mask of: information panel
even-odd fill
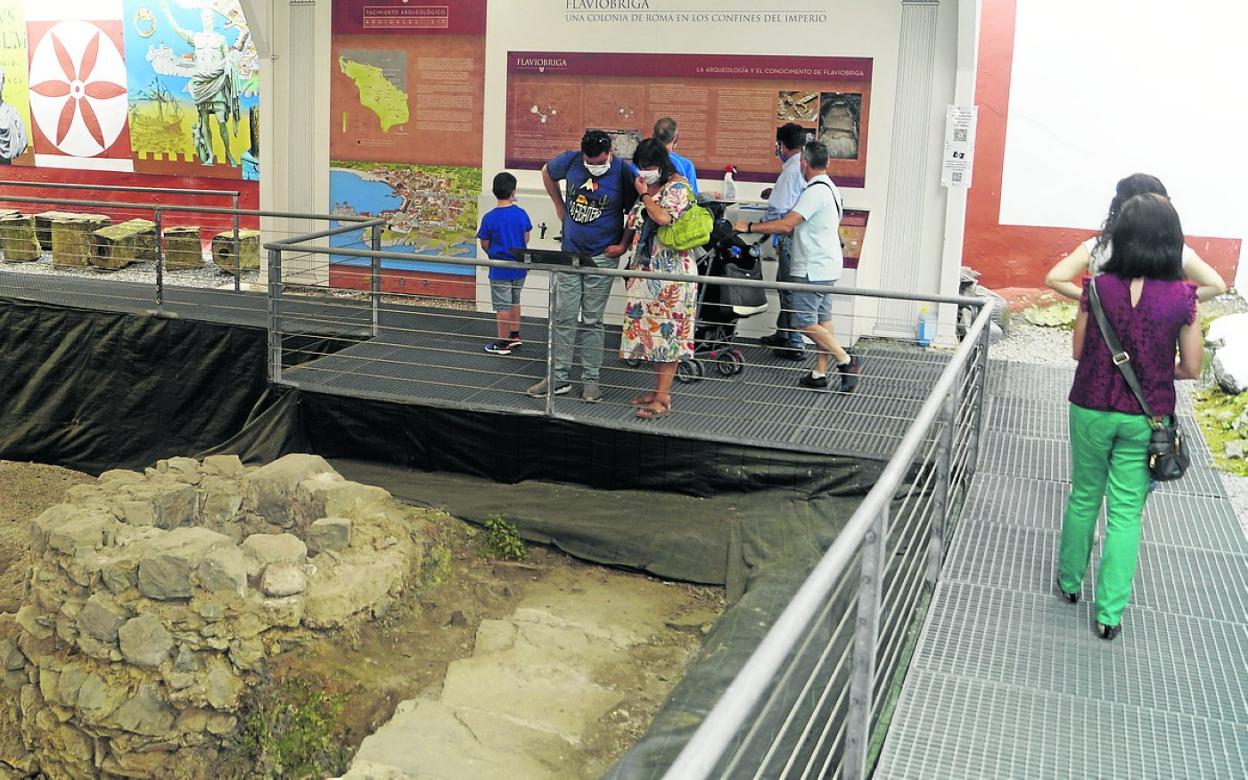
[[[509,52],[508,59],[506,166],[534,170],[562,151],[577,148],[585,127],[597,127],[611,132],[626,153],[629,139],[649,137],[654,120],[668,114],[677,120],[679,128],[678,152],[693,161],[704,178],[720,178],[728,165],[736,166],[738,181],[770,181],[778,174],[773,149],[776,127],[793,121],[808,129],[809,135],[828,144],[832,157],[828,172],[840,186],[863,187],[865,180],[872,60],[867,58],[821,57],[781,57],[742,55]]]

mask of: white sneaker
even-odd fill
[[[548,380],[543,379],[528,388],[527,395],[534,397],[543,397],[548,394],[549,386]],[[573,387],[570,383],[565,382],[563,383],[557,383],[553,391],[553,395],[563,395],[569,393]]]

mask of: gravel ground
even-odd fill
[[[1074,367],[1076,363],[1071,357],[1071,332],[1067,330],[1034,326],[1021,316],[1015,316],[1010,336],[991,346],[990,353],[992,358],[1006,361],[1070,367]],[[1222,473],[1222,480],[1245,535],[1248,536],[1248,478]],[[1248,302],[1235,292],[1201,305],[1201,316],[1220,315],[1248,311]],[[1201,380],[1199,387],[1207,387],[1212,380],[1207,378]]]
[[[156,285],[156,266],[151,263],[136,263],[116,271],[102,271],[92,267],[82,268],[55,268],[50,253],[44,253],[39,261],[15,263],[0,262],[0,271],[95,278],[104,280]],[[165,271],[164,282],[168,286],[221,289],[233,289],[235,283],[231,274],[221,272],[211,260],[210,254],[205,253],[205,265],[202,269],[171,271]],[[258,279],[258,272],[251,271],[242,273],[241,282],[244,288]]]

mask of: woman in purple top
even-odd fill
[[[1064,516],[1057,583],[1064,599],[1076,603],[1088,565],[1097,521],[1103,498],[1106,505],[1106,529],[1095,594],[1095,613],[1102,639],[1113,640],[1119,633],[1122,613],[1129,600],[1138,557],[1141,516],[1151,485],[1146,461],[1151,425],[1115,364],[1094,318],[1089,316],[1086,291],[1075,326],[1072,354],[1079,363],[1069,397],[1072,464],[1072,484]],[[1195,379],[1200,371],[1201,343],[1195,286],[1183,280],[1183,236],[1179,219],[1169,200],[1157,193],[1135,196],[1124,204],[1112,232],[1112,254],[1094,282],[1108,321],[1123,346],[1154,414],[1170,416],[1175,410],[1175,379]]]

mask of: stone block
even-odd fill
[[[33,217],[14,213],[0,216],[0,250],[3,254],[4,261],[9,263],[38,261],[41,256],[41,249],[37,235],[36,223]]]
[[[43,252],[51,251],[52,245],[52,225],[55,220],[74,217],[76,213],[53,210],[44,212],[36,213],[34,217],[37,238]]]
[[[259,514],[271,522],[286,527],[299,518],[292,516],[291,509],[301,482],[317,475],[335,473],[329,463],[319,456],[303,454],[290,454],[248,473],[242,480],[246,508]],[[311,520],[324,515],[318,514],[306,519]]]
[[[198,567],[199,581],[202,588],[210,593],[232,593],[239,596],[245,596],[247,583],[247,564],[243,551],[232,545],[214,549],[203,558]]]
[[[103,583],[114,596],[121,594],[138,585],[137,571],[138,567],[138,560],[130,555],[124,555],[108,559],[101,568],[101,578]]]
[[[136,666],[151,668],[160,666],[169,656],[174,644],[173,639],[157,615],[148,613],[140,615],[126,622],[119,630],[120,650],[126,661]]]
[[[95,673],[88,673],[77,693],[76,708],[86,722],[93,724],[102,724],[129,696],[128,690],[124,687],[111,683]]]
[[[217,656],[207,664],[207,669],[203,677],[203,699],[212,707],[218,710],[232,710],[236,708],[245,685],[243,680],[232,670],[229,663]]]
[[[9,638],[0,639],[0,667],[5,671],[14,671],[23,669],[26,663],[26,658],[13,640]]]
[[[167,271],[190,270],[203,268],[203,249],[200,236],[200,228],[192,226],[167,227],[162,230],[162,241],[164,248],[164,264]]]
[[[300,501],[307,504],[309,509],[316,512],[315,517],[349,517],[358,519],[372,517],[385,513],[394,506],[394,500],[390,493],[383,488],[342,480],[320,480],[307,480],[300,485]]]
[[[343,562],[329,570],[323,570],[313,577],[305,594],[304,624],[314,628],[331,628],[340,626],[357,613],[370,608],[385,597],[389,590],[401,581],[402,559],[397,553],[383,553],[353,562]]]
[[[167,734],[171,729],[175,720],[175,714],[173,710],[161,695],[158,684],[148,682],[140,683],[137,693],[113,713],[111,720],[121,730],[145,736],[157,737]]]
[[[239,477],[244,473],[245,467],[238,455],[212,455],[205,458],[202,463],[201,470],[207,475],[226,477]]]
[[[160,600],[188,598],[192,590],[192,573],[207,554],[215,549],[231,546],[230,540],[225,536],[203,528],[184,528],[173,529],[160,538],[147,543],[147,550],[139,558],[138,577],[139,591],[149,598]]]
[[[93,254],[94,232],[110,224],[112,219],[103,214],[71,213],[52,220],[51,225],[51,249],[54,266],[85,267],[89,265]]]
[[[1228,393],[1234,395],[1248,391],[1248,337],[1215,350],[1213,361],[1213,373],[1219,385]]]
[[[214,234],[211,244],[213,261],[220,271],[237,275],[242,271],[260,269],[260,234],[259,230],[243,229],[238,230],[238,251],[236,257],[234,245],[234,231],[233,229]]]
[[[145,219],[135,218],[118,224],[105,226],[93,232],[91,264],[102,270],[118,270],[132,263],[148,263],[156,261],[156,235],[154,222]]]
[[[214,528],[220,528],[239,519],[242,513],[243,500],[242,491],[237,481],[213,475],[205,474],[201,480],[199,485],[202,522]]]
[[[110,516],[99,514],[85,514],[80,511],[76,516],[58,524],[49,531],[47,545],[55,550],[71,556],[80,550],[97,550],[112,542],[114,536],[116,521]]]
[[[247,537],[241,544],[241,549],[247,562],[248,576],[257,577],[270,565],[276,563],[301,563],[306,559],[307,551],[306,544],[296,536],[286,533],[281,534],[254,534]]]
[[[51,507],[40,514],[31,525],[31,534],[32,546],[36,552],[41,553],[47,548],[51,532],[70,520],[77,517],[81,514],[81,510],[68,504],[59,504]]]
[[[42,640],[52,638],[54,631],[54,621],[40,614],[31,605],[24,605],[18,611],[15,618],[18,625],[34,638]]]
[[[101,473],[98,479],[98,483],[132,483],[141,482],[145,479],[144,475],[136,471],[124,469],[112,469]]]
[[[62,666],[59,684],[60,703],[68,707],[76,707],[79,692],[88,675],[86,667],[79,663],[70,663]]]
[[[275,597],[283,597],[297,595],[307,589],[307,579],[300,567],[292,563],[280,562],[271,564],[265,568],[260,583],[260,589],[266,596]]]
[[[342,517],[326,517],[314,521],[308,529],[308,541],[309,549],[316,553],[328,550],[341,550],[350,546],[351,538],[351,519]]]
[[[125,608],[115,602],[111,597],[98,593],[92,595],[78,613],[76,623],[79,630],[103,643],[111,644],[117,640],[119,628],[130,618]]]

